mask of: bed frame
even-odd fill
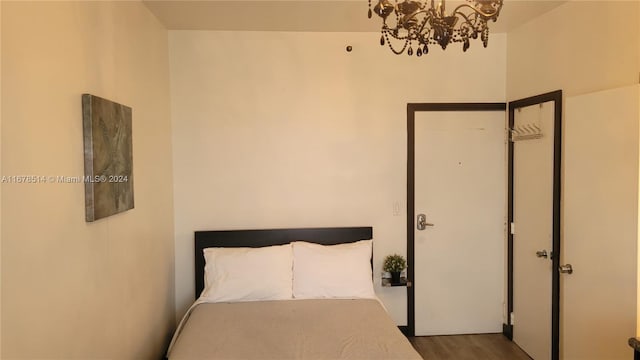
[[[324,245],[332,245],[372,239],[372,227],[341,227],[337,228],[313,228],[246,230],[202,231],[195,231],[195,297],[198,298],[204,288],[204,271],[205,261],[203,253],[203,249],[210,247],[261,247],[275,245],[282,245],[301,240]]]

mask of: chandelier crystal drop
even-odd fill
[[[368,17],[371,18],[373,12],[383,19],[380,42],[382,46],[387,45],[396,54],[401,54],[406,51],[409,56],[415,54],[419,56],[427,54],[431,45],[438,45],[444,50],[451,43],[462,43],[462,48],[464,52],[470,47],[470,39],[481,38],[483,46],[487,48],[489,35],[488,20],[496,21],[503,6],[503,0],[468,0],[464,3],[459,5],[450,13],[446,12],[445,0],[438,1],[437,6],[434,0],[405,0],[401,1],[391,0],[379,0],[371,11],[371,0],[369,0],[369,6]]]

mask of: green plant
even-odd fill
[[[403,271],[406,267],[406,261],[403,256],[396,254],[392,254],[394,255],[389,255],[385,257],[383,265],[383,271],[388,272],[399,272]]]

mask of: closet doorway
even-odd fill
[[[557,360],[559,355],[559,275],[558,270],[560,255],[560,179],[562,91],[549,93],[509,102],[509,128],[511,132],[509,146],[508,212],[509,220],[508,245],[508,307],[505,334],[535,360]]]

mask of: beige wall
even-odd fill
[[[115,359],[156,359],[161,356],[174,323],[173,238],[171,141],[169,101],[167,32],[140,2],[12,2],[2,1],[2,175],[78,176],[83,174],[81,94],[87,92],[133,107],[133,146],[135,209],[92,223],[84,222],[84,184],[2,184],[2,358]]]
[[[507,50],[507,99],[513,100],[555,90],[562,89],[565,97],[637,84],[640,76],[640,1],[571,1],[563,5],[509,33]],[[638,334],[640,334],[640,318],[638,318]],[[638,307],[640,315],[640,301]]]
[[[406,323],[406,290],[402,288],[380,288],[381,258],[392,252],[406,252],[406,108],[407,102],[482,101],[503,101],[505,97],[505,35],[492,35],[488,49],[475,41],[467,54],[455,46],[444,52],[433,47],[428,55],[421,58],[394,55],[378,43],[379,33],[315,33],[170,31],[171,85],[174,161],[174,183],[176,234],[176,294],[177,316],[181,315],[193,299],[193,230],[224,229],[341,226],[374,226],[375,289],[398,324]],[[394,203],[398,203],[400,214],[393,216]],[[348,44],[354,46],[351,53],[344,51]]]
[[[638,83],[640,68],[640,34],[638,24],[640,1],[584,1],[577,0],[568,2],[508,33],[507,58],[507,96],[510,101],[559,89],[563,90],[564,97],[630,85]]]

